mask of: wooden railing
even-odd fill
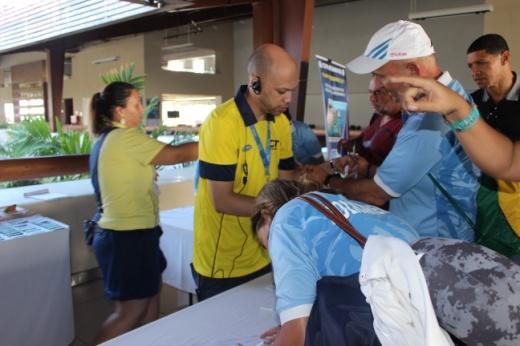
[[[68,175],[79,174],[88,172],[88,167],[89,155],[68,155],[64,156],[55,156],[31,158],[5,159],[0,160],[0,182],[5,181],[15,181],[41,178]]]

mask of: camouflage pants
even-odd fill
[[[479,245],[459,240],[442,238],[424,238],[411,245],[417,253],[425,253],[420,261],[429,289],[433,304],[439,323],[442,327],[467,345],[520,345],[520,266],[494,251]]]

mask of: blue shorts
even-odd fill
[[[105,293],[108,299],[121,301],[128,300],[150,298],[157,294],[160,289],[162,273],[166,267],[166,260],[159,246],[159,239],[162,234],[162,230],[160,226],[149,229],[126,231],[117,231],[98,228],[94,235],[93,247],[98,263],[103,275]]]

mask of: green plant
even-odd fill
[[[123,65],[118,68],[113,69],[102,75],[101,78],[104,84],[107,85],[113,82],[126,82],[132,84],[139,93],[144,89],[145,79],[146,81],[146,75],[139,75],[135,76],[133,75],[135,68],[135,63],[131,63]],[[156,95],[150,99],[143,112],[142,123],[143,128],[145,126],[148,116],[154,107],[156,107],[159,101],[158,97]]]
[[[55,140],[59,141],[59,148],[60,154],[64,155],[71,154],[89,154],[91,150],[92,146],[92,142],[88,132],[84,131],[82,132],[71,130],[73,131],[64,131],[60,121],[56,117],[56,126],[58,135]]]
[[[164,125],[160,125],[160,126],[152,130],[149,135],[153,138],[156,139],[160,136],[163,135],[168,135],[169,133],[168,128]]]
[[[117,81],[130,83],[135,87],[138,92],[142,91],[144,88],[144,83],[147,75],[132,76],[135,68],[135,63],[131,63],[120,66],[119,68],[113,69],[102,75],[101,78],[104,84],[107,85],[113,82]]]
[[[22,157],[32,157],[37,156],[58,155],[59,149],[53,139],[48,123],[42,117],[36,117],[31,119],[26,120],[14,125],[7,130],[8,141],[6,145],[0,148],[0,154],[5,157],[13,158]]]
[[[48,124],[43,118],[38,117],[22,121],[8,129],[7,135],[9,140],[5,146],[0,147],[0,155],[11,158],[47,156],[77,154],[87,154],[91,152],[92,142],[87,132],[79,132],[74,130],[68,131],[64,131],[61,123],[58,118],[55,119],[57,130],[56,134],[52,133]]]
[[[0,155],[7,158],[35,157],[42,156],[51,156],[77,154],[87,154],[91,152],[92,142],[89,136],[88,132],[68,131],[64,131],[61,122],[57,118],[55,119],[57,130],[56,134],[52,133],[48,124],[43,118],[38,117],[23,121],[10,127],[8,131],[8,143],[4,146],[0,146]],[[30,185],[49,182],[74,180],[86,177],[86,173],[81,175],[76,175],[46,178],[45,179],[9,182],[0,184],[0,187],[12,187]]]

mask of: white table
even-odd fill
[[[163,318],[107,342],[103,345],[118,346],[146,345],[163,346],[177,345],[234,346],[239,344],[245,346],[256,346],[261,344],[260,334],[272,327],[279,324],[274,308],[275,297],[271,274],[267,274],[261,277]]]
[[[0,222],[0,322],[1,330],[0,345],[37,345],[60,346],[70,345],[74,338],[74,321],[72,301],[69,247],[69,226],[50,219],[36,215],[18,219]],[[19,234],[13,238],[6,234]]]
[[[193,255],[193,220],[194,206],[176,208],[160,212],[160,222],[163,230],[163,234],[160,241],[160,246],[168,262],[167,267],[163,273],[163,282],[180,290],[190,293],[195,293],[196,286],[191,273],[190,265]]]

